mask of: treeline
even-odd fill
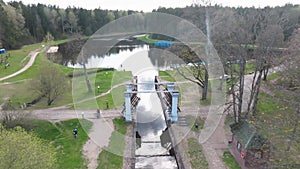
[[[247,43],[251,43],[256,41],[259,34],[263,32],[270,26],[277,27],[281,28],[284,35],[284,40],[287,40],[300,25],[300,5],[285,4],[287,5],[280,7],[250,8],[244,8],[240,7],[238,8],[222,7],[217,5],[208,7],[195,5],[190,6],[183,8],[159,8],[153,12],[160,12],[175,15],[190,21],[202,30],[206,35],[206,12],[208,13],[210,21],[210,29],[212,36],[212,40],[217,42],[218,36],[222,36],[222,30],[234,29],[237,24],[250,36]],[[235,25],[231,25],[233,21]]]
[[[35,5],[26,5],[21,2],[11,2],[7,4],[0,0],[0,48],[15,49],[19,48],[23,45],[43,41],[46,35],[49,33],[56,39],[63,39],[75,35],[84,35],[88,36],[91,35],[100,28],[111,21],[136,12],[131,10],[127,11],[109,10],[105,10],[99,9],[89,10],[81,8],[69,7],[66,9],[62,9],[57,6],[39,4]]]
[[[25,44],[29,44],[42,41],[49,32],[55,39],[63,39],[75,35],[84,35],[88,36],[92,34],[104,25],[111,21],[130,14],[137,13],[136,11],[101,10],[100,8],[92,10],[82,9],[84,8],[69,7],[63,10],[57,6],[39,4],[35,5],[26,5],[21,2],[11,2],[7,4],[0,0],[0,46],[9,49],[13,49],[18,48]],[[211,40],[216,44],[221,44],[223,39],[222,32],[227,32],[231,29],[244,28],[240,31],[236,30],[235,34],[239,32],[248,35],[243,40],[245,44],[253,44],[257,41],[259,36],[271,29],[282,31],[284,37],[284,41],[288,40],[295,30],[300,24],[300,6],[288,4],[281,7],[267,7],[258,9],[253,7],[251,8],[233,8],[217,6],[211,6],[207,7],[194,5],[183,8],[161,8],[152,11],[172,14],[181,17],[190,21],[202,30],[206,35],[206,11],[209,15],[210,21]]]

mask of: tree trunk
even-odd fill
[[[85,63],[82,64],[83,66],[85,79],[87,86],[89,94],[90,92],[91,94],[93,90],[92,89],[88,76],[86,69],[86,67]]]
[[[202,94],[202,100],[206,100],[207,99],[208,87],[208,80],[209,82],[208,78],[209,80],[207,69],[205,72],[205,77],[203,89]]]
[[[256,87],[255,83],[256,85],[256,81],[255,81],[257,76],[257,72],[258,72],[257,68],[256,68],[252,81],[250,95],[249,101],[247,106],[247,110],[245,116],[246,120],[247,119],[251,109],[252,101],[253,103],[253,98],[255,94]]]
[[[288,144],[287,143],[288,146],[286,150],[286,151],[290,151],[291,146],[291,142],[294,140],[295,140],[296,135],[298,126],[299,124],[300,112],[298,107],[298,110],[296,116],[297,117],[295,121],[294,127],[292,133],[291,138]]]
[[[240,121],[242,112],[243,111],[242,108],[243,101],[244,85],[244,78],[245,72],[244,74],[245,70],[245,59],[243,58],[242,57],[240,65],[240,69],[239,78],[240,78],[239,85],[239,95],[238,100],[239,98],[238,103],[238,111],[237,113],[239,121]]]
[[[253,116],[255,116],[257,109],[258,98],[261,82],[262,73],[264,72],[260,71],[256,81],[256,85],[254,86],[256,86],[255,90],[255,94],[253,100],[253,105],[252,110]]]
[[[263,81],[267,81],[267,78],[269,70],[269,66],[267,66],[264,70],[263,72],[264,76],[263,77]]]
[[[48,98],[47,105],[50,106],[54,101],[54,99]]]
[[[238,114],[237,116],[236,103],[236,97],[234,88],[234,84],[232,84],[231,87],[231,92],[233,101],[232,105],[233,103],[233,110],[235,123],[238,123],[239,121]]]

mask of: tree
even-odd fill
[[[56,168],[56,156],[55,149],[48,143],[44,141],[32,134],[27,132],[23,129],[21,127],[17,127],[13,129],[7,130],[0,123],[0,160],[1,164],[0,167],[1,169],[16,168],[41,169],[39,168],[51,169]]]
[[[57,67],[49,65],[46,65],[41,68],[37,76],[33,81],[33,90],[38,93],[38,95],[46,98],[47,100],[47,105],[50,106],[57,98],[63,94],[68,84],[68,81],[65,76],[64,73],[60,71]]]
[[[250,112],[252,112],[254,116],[257,110],[258,97],[261,84],[261,80],[267,80],[267,76],[270,68],[275,62],[275,60],[279,52],[279,47],[283,44],[284,34],[283,36],[283,31],[279,25],[267,25],[266,28],[257,35],[256,43],[256,47],[254,53],[256,59],[256,63],[255,70],[252,82],[250,94],[250,98],[248,103],[247,110],[245,117],[247,117]]]
[[[205,100],[207,99],[208,87],[208,82],[209,80],[207,68],[204,61],[197,57],[195,53],[191,51],[188,47],[176,45],[170,49],[173,53],[178,53],[179,58],[183,59],[185,63],[189,63],[193,64],[190,66],[180,67],[176,68],[176,69],[179,74],[180,75],[187,80],[192,82],[196,84],[202,88],[202,95],[201,100]]]
[[[275,59],[278,54],[280,49],[279,49],[283,44],[284,37],[283,33],[283,29],[278,25],[276,24],[274,25],[268,25],[258,36],[256,40],[256,43],[257,47],[255,50],[255,55],[259,64],[258,68],[263,69],[263,80],[267,80],[267,77],[269,69],[275,62]]]
[[[47,33],[44,38],[43,41],[46,43],[48,43],[54,40],[54,38],[50,32],[47,32]]]
[[[230,75],[230,89],[229,94],[232,99],[227,103],[228,107],[226,110],[231,110],[232,107],[235,121],[237,124],[241,118],[243,101],[244,89],[244,84],[245,66],[247,55],[247,46],[250,42],[251,34],[247,28],[247,23],[242,16],[230,10],[227,9],[223,11],[221,10],[215,12],[211,23],[212,31],[212,40],[217,50],[223,61],[228,74]]]
[[[13,128],[17,126],[21,126],[26,129],[31,127],[31,123],[29,119],[31,117],[30,113],[21,111],[22,105],[18,102],[13,99],[10,99],[9,101],[4,104],[3,103],[2,109],[0,112],[0,123],[6,128]]]

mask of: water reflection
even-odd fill
[[[145,45],[135,45],[133,46],[119,46],[112,48],[112,50],[108,53],[104,55],[100,56],[95,56],[97,55],[90,56],[87,60],[86,67],[89,68],[113,68],[117,70],[126,70],[126,69],[123,64],[131,57],[136,54],[144,51],[148,51],[149,50],[149,46]],[[68,67],[77,68],[83,68],[81,67],[83,66],[78,63],[74,64],[70,62],[69,61],[68,66]],[[133,66],[126,68],[130,70],[134,67]]]

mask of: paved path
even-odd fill
[[[0,78],[0,82],[13,77],[18,75],[24,72],[32,66],[34,62],[36,57],[39,53],[38,50],[36,50],[31,52],[30,52],[28,56],[30,56],[30,60],[29,61],[23,68],[16,72],[7,76]]]
[[[114,128],[113,123],[111,119],[107,119],[101,118],[103,119],[91,119],[92,123],[93,121],[93,126],[89,135],[90,138],[83,147],[83,154],[88,161],[88,169],[96,169],[98,165],[98,158],[99,154],[102,150],[104,147],[108,147],[111,135],[114,130]]]
[[[33,116],[39,119],[46,120],[54,122],[60,121],[77,118],[82,118],[82,112],[84,112],[84,118],[87,119],[97,119],[96,112],[96,110],[72,110],[62,107],[58,108],[53,108],[37,110],[34,110],[30,112],[32,116]],[[121,111],[123,110],[117,109],[113,109],[111,110],[101,110],[101,118],[111,118],[120,117],[122,116]]]

